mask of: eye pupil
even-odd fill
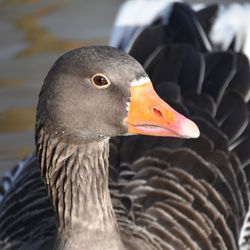
[[[108,84],[109,84],[108,80],[104,77],[100,75],[98,75],[93,78],[94,83],[98,86],[104,86]]]

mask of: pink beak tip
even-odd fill
[[[185,119],[185,121],[183,123],[181,127],[182,127],[182,136],[185,138],[198,138],[200,135],[200,131],[197,125],[192,121],[188,119]]]

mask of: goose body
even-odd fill
[[[46,77],[39,97],[36,125],[36,152],[13,169],[2,181],[0,207],[0,249],[125,249],[129,250],[180,249],[250,249],[248,226],[250,153],[249,148],[249,106],[250,72],[248,59],[243,53],[232,51],[214,51],[215,45],[211,43],[206,32],[203,12],[196,13],[185,4],[175,3],[167,13],[167,18],[158,20],[152,19],[145,27],[125,38],[121,35],[116,46],[127,50],[136,60],[119,50],[105,46],[80,48],[69,52],[58,59]],[[199,139],[199,130],[191,120],[197,124],[201,133]],[[154,92],[151,81],[160,98]],[[181,139],[176,137],[193,138],[197,139]]]

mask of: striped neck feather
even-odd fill
[[[58,225],[58,234],[57,249],[95,249],[97,244],[103,243],[103,249],[122,249],[121,242],[108,188],[108,169],[109,139],[104,139],[98,142],[92,142],[87,144],[79,145],[70,144],[60,139],[47,134],[41,129],[37,134],[36,147],[37,145],[37,157],[40,163],[42,177],[44,181],[55,212],[57,217]]]

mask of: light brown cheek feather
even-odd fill
[[[180,114],[172,108],[160,98],[154,90],[151,82],[136,86],[131,86],[130,91],[131,95],[128,113],[128,117],[123,120],[127,123],[128,132],[132,134],[140,134],[158,136],[180,137],[185,138],[197,138],[200,133],[198,128],[196,124],[187,118]]]

